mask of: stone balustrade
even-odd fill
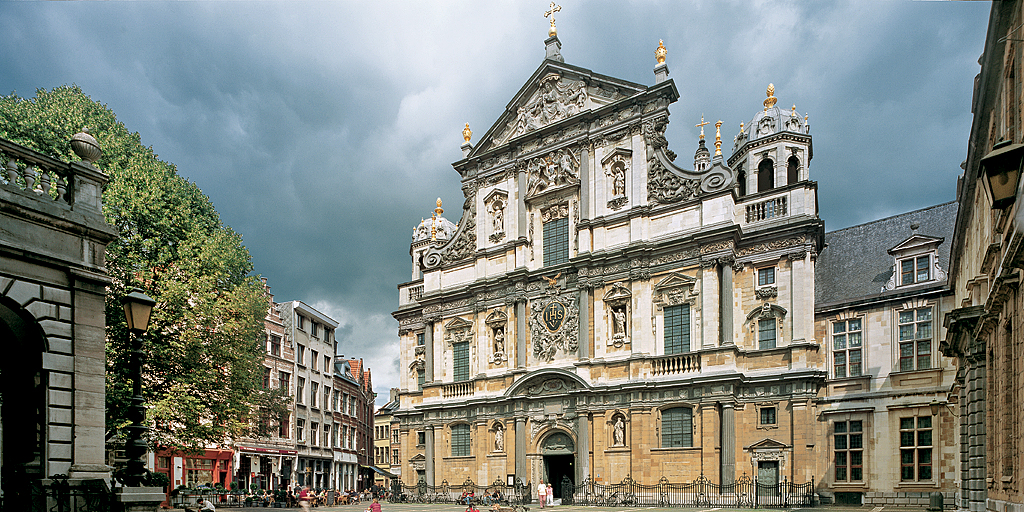
[[[457,382],[459,383],[445,384],[442,389],[442,394],[444,398],[471,396],[475,394],[475,387],[473,382]]]
[[[778,196],[766,200],[751,204],[745,206],[745,223],[753,223],[767,220],[786,216],[788,212],[787,196]]]
[[[41,202],[51,203],[67,209],[81,211],[92,214],[102,214],[102,190],[108,180],[107,176],[87,161],[66,163],[7,140],[0,139],[0,182],[8,190],[18,191]]]
[[[673,375],[701,371],[701,362],[700,353],[690,353],[676,354],[656,357],[651,360],[652,369],[652,373],[657,376],[664,375]]]

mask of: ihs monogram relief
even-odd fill
[[[535,357],[544,362],[551,362],[558,353],[564,356],[575,353],[578,349],[578,333],[579,311],[575,294],[561,292],[556,284],[558,276],[553,279],[548,278],[549,282],[548,296],[531,299],[530,329],[532,352]]]

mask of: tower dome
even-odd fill
[[[415,244],[437,240],[449,240],[456,233],[457,226],[453,223],[442,216],[443,210],[441,207],[442,201],[438,197],[434,212],[431,217],[423,220],[414,228],[411,241]]]
[[[799,133],[808,133],[809,128],[796,111],[795,104],[789,112],[776,107],[777,99],[774,95],[775,90],[773,84],[769,84],[766,91],[767,97],[764,101],[764,109],[758,112],[738,136],[738,143],[757,140],[784,131]]]

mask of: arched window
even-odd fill
[[[740,197],[747,195],[747,175],[746,171],[739,171],[737,176],[738,186],[738,193]]]
[[[770,159],[765,158],[758,166],[758,192],[770,190],[774,188],[774,162]]]
[[[676,447],[693,447],[693,426],[692,409],[687,407],[677,407],[668,409],[662,411],[661,425],[662,441],[661,445],[663,448]]]
[[[793,184],[799,181],[799,161],[795,156],[791,156],[788,160],[787,177],[788,175],[787,182],[789,184]]]

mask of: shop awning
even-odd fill
[[[360,466],[363,468],[371,470],[379,474],[389,478],[399,478],[398,476],[391,473],[378,467],[374,466]]]

